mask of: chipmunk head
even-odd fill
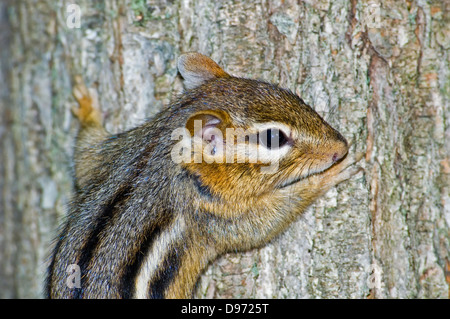
[[[204,187],[208,187],[212,194],[227,200],[239,200],[286,188],[311,175],[324,171],[346,155],[348,147],[345,139],[297,96],[288,90],[261,81],[232,77],[209,58],[198,53],[188,53],[181,56],[178,61],[178,67],[188,89],[185,95],[185,103],[180,102],[181,108],[188,108],[189,112],[185,119],[185,127],[191,139],[191,155],[183,164],[192,174],[198,177]]]

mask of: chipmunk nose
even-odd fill
[[[339,159],[339,157],[338,153],[334,153],[333,158],[332,156],[332,161],[335,162]]]
[[[323,153],[326,157],[328,162],[330,160],[332,165],[342,159],[347,154],[348,150],[348,144],[345,138],[335,129],[325,122],[322,128],[323,130],[323,138],[327,143],[323,145],[324,149],[324,153]]]
[[[332,157],[332,162],[334,163],[340,160],[347,154],[348,150],[348,145],[346,140],[341,136],[341,140],[340,138],[338,142],[337,140],[336,143],[333,148],[334,148],[332,152],[331,151]]]

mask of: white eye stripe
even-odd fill
[[[280,147],[269,148],[263,145],[255,138],[251,143],[247,143],[241,148],[238,147],[238,153],[242,156],[246,156],[250,162],[254,162],[258,161],[266,163],[272,163],[280,160],[285,157],[291,148],[291,145],[288,144],[280,145]],[[280,134],[283,134],[289,139],[291,135],[291,129],[283,123],[275,122],[266,122],[264,123],[257,123],[250,127],[246,132],[252,132],[253,136],[256,137],[256,134],[260,134],[269,130],[276,129],[280,131]],[[254,144],[256,142],[259,144]]]
[[[210,128],[205,136],[197,136],[191,137],[190,132],[185,128],[181,128],[172,132],[171,140],[182,140],[175,144],[171,151],[172,160],[177,163],[192,163],[190,162],[200,163],[204,160],[209,163],[214,162],[220,163],[224,162],[229,163],[255,163],[259,162],[266,163],[272,163],[277,162],[286,156],[292,147],[292,143],[288,142],[292,139],[290,130],[285,124],[274,122],[259,123],[245,130],[241,128],[226,128],[225,134],[218,128]],[[283,134],[283,139],[277,139],[278,134],[274,134],[275,138],[271,137],[270,142],[259,139],[261,134],[269,134],[268,130],[279,130],[279,134]]]

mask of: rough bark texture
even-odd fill
[[[71,95],[71,80],[74,74],[82,74],[88,85],[97,88],[107,129],[114,133],[137,125],[169,103],[173,95],[181,91],[182,85],[176,69],[176,58],[183,51],[198,51],[210,56],[232,74],[275,82],[296,92],[354,144],[356,150],[365,152],[364,173],[332,190],[277,239],[263,248],[242,254],[229,254],[216,261],[207,269],[199,282],[196,298],[444,298],[449,297],[450,265],[450,121],[449,93],[450,3],[442,0],[418,1],[239,1],[163,0],[60,1],[52,0],[4,1],[0,3],[0,233],[0,298],[40,297],[49,250],[71,192],[71,155],[77,124],[69,110],[75,101]],[[67,5],[77,3],[81,9],[81,28],[69,28]]]

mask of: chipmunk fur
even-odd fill
[[[47,296],[51,298],[191,298],[200,273],[209,263],[226,252],[247,250],[264,245],[288,227],[316,199],[332,187],[356,174],[360,168],[352,166],[360,159],[347,156],[348,145],[343,136],[329,125],[310,107],[290,91],[265,82],[231,76],[209,58],[198,53],[185,53],[178,59],[178,68],[185,81],[186,91],[170,105],[144,124],[122,133],[111,135],[103,128],[98,103],[78,76],[73,90],[80,107],[73,111],[81,123],[74,156],[75,170],[74,195],[67,217],[54,248],[47,278]],[[200,139],[203,146],[213,145],[212,151],[198,153],[194,147],[188,153],[191,161],[173,161],[173,149],[181,141],[171,138],[172,131],[182,127],[192,140]],[[77,264],[81,272],[80,288],[67,286],[67,266]],[[227,158],[224,151],[231,143],[244,144],[250,149]],[[271,172],[261,172],[269,164],[253,156],[259,152],[269,159],[276,159],[278,168]],[[226,138],[227,129],[241,129],[248,133],[246,139]],[[275,134],[277,146],[259,140],[264,133],[268,135]],[[238,160],[246,154],[250,159]],[[201,160],[193,161],[201,155]]]

